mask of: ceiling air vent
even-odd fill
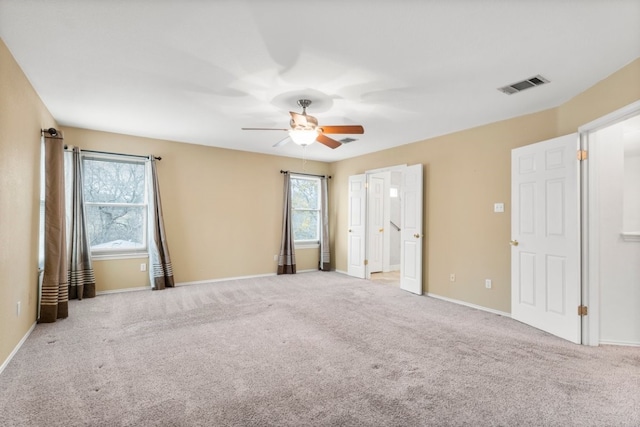
[[[342,139],[339,141],[342,143],[350,143],[356,141],[357,139],[347,137]]]
[[[515,83],[504,87],[498,88],[498,90],[504,93],[509,95],[520,92],[526,89],[538,86],[549,83],[549,80],[545,78],[540,75],[537,75],[526,80]]]

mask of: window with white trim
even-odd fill
[[[84,201],[88,236],[92,255],[112,255],[144,253],[147,249],[147,185],[146,160],[142,159],[94,154],[82,155]]]
[[[320,178],[312,177],[292,175],[291,180],[292,225],[295,243],[301,245],[310,244],[318,244],[320,239],[320,222],[321,214],[320,210],[321,206],[320,193]]]

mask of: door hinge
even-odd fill
[[[365,258],[364,263],[365,266],[368,265],[368,260],[366,259]]]
[[[581,306],[578,306],[578,315],[580,316],[584,316],[588,315],[588,307],[583,305],[579,305]]]
[[[588,157],[588,152],[585,150],[578,150],[577,155],[577,159],[580,161],[586,160]]]

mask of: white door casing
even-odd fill
[[[512,212],[511,289],[512,293],[511,316],[515,319],[575,343],[581,343],[581,319],[577,311],[581,302],[580,281],[580,230],[579,163],[577,156],[579,141],[578,134],[572,134],[512,150]]]
[[[402,220],[401,235],[401,289],[420,295],[423,293],[422,286],[422,261],[423,235],[423,189],[422,164],[407,166],[403,173],[403,181],[401,191],[401,216]]]
[[[364,279],[366,272],[364,263],[365,259],[366,209],[366,174],[349,176],[348,232],[348,264],[347,271],[348,275]]]

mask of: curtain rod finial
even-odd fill
[[[50,135],[54,137],[58,135],[58,131],[55,128],[51,127],[52,128],[45,129],[41,129],[41,132],[45,132],[50,134]]]

